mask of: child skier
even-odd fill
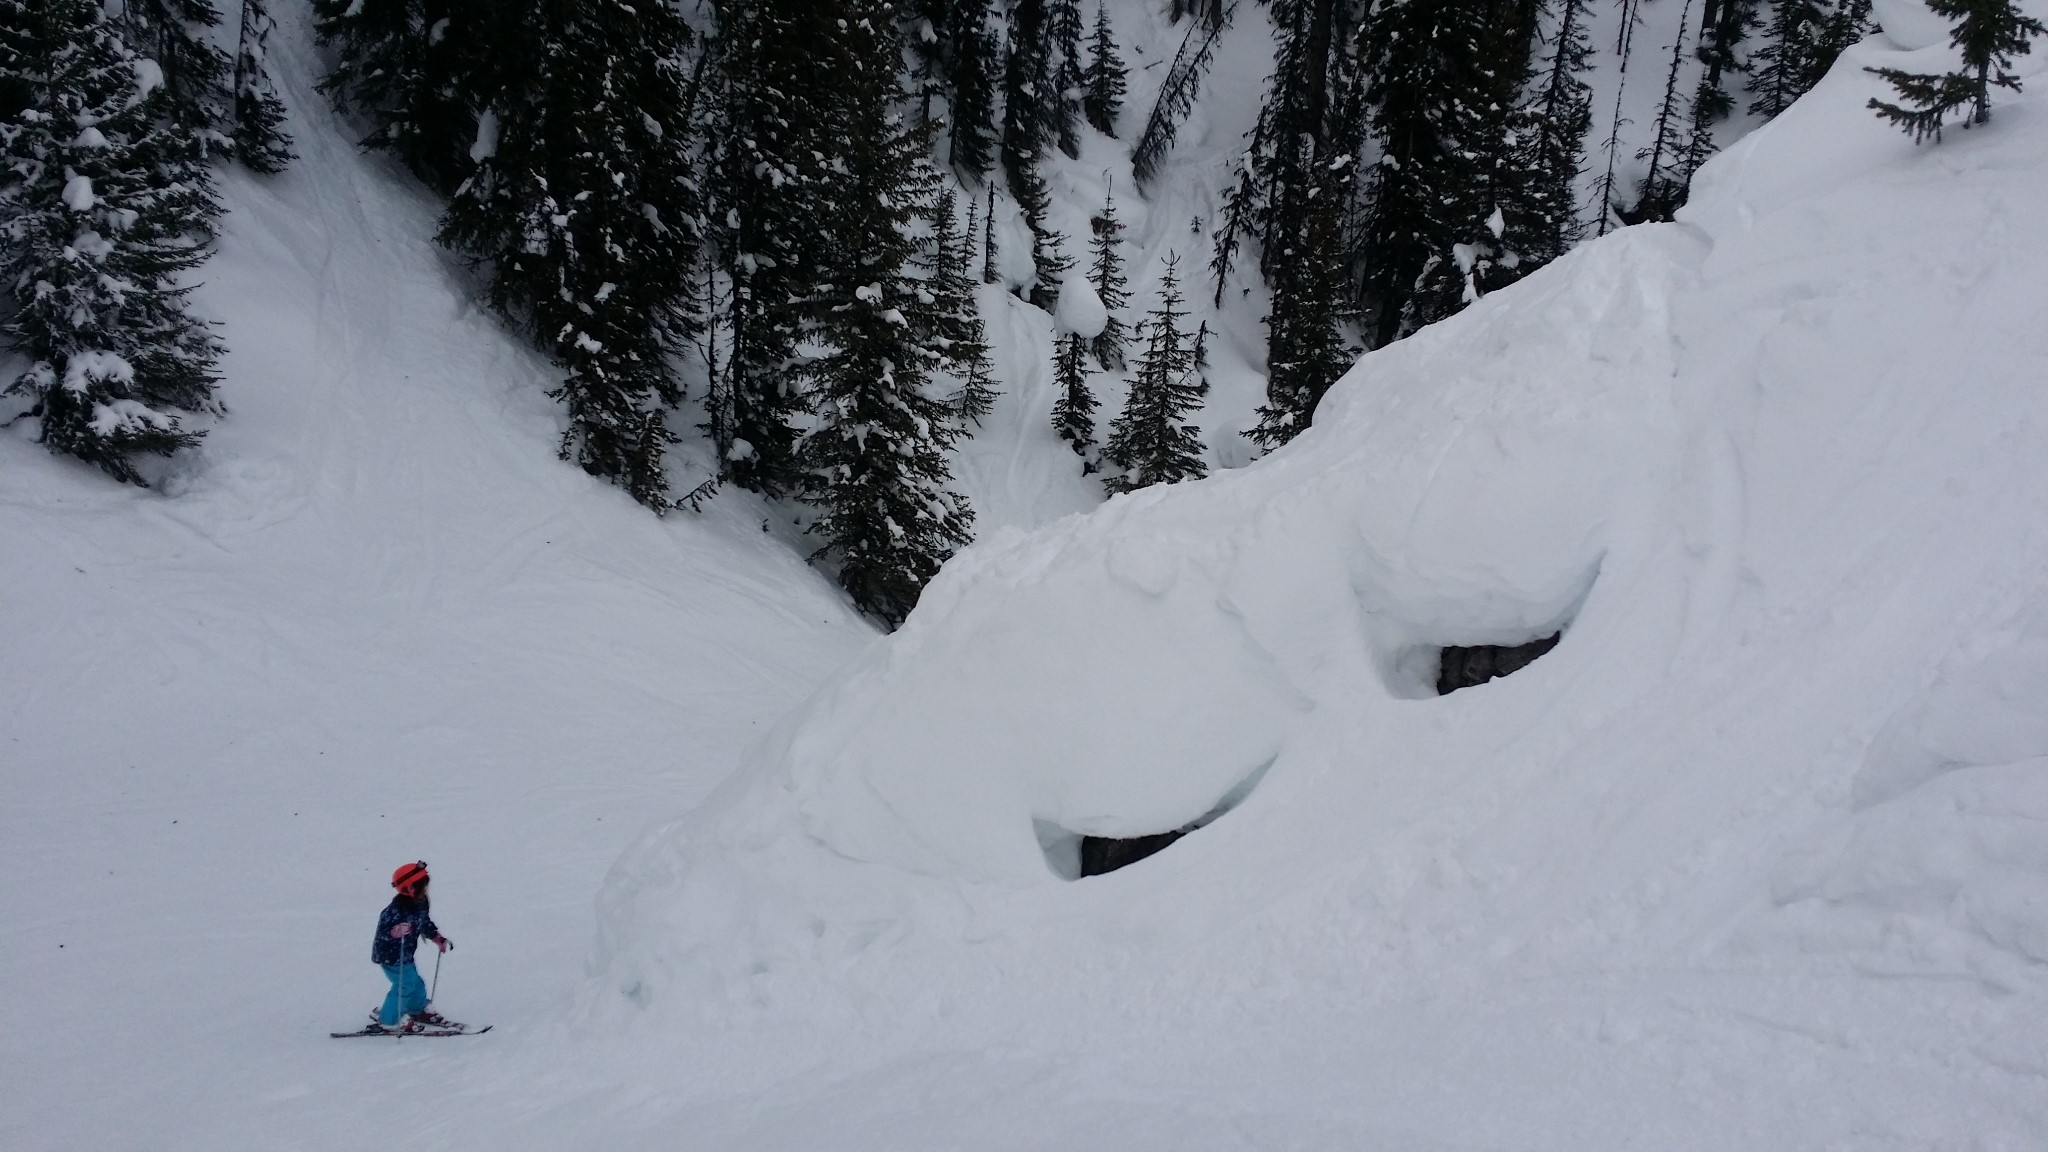
[[[392,985],[380,1009],[372,1013],[371,1030],[397,1030],[402,1019],[409,1018],[408,1029],[417,1029],[424,1026],[446,1026],[450,1023],[429,1008],[427,988],[415,968],[414,957],[419,938],[434,940],[442,953],[452,948],[452,942],[440,933],[430,916],[427,892],[430,876],[423,860],[403,865],[394,872],[391,883],[398,893],[380,916],[371,955]]]

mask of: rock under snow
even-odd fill
[[[1056,306],[1055,326],[1058,333],[1077,335],[1090,340],[1100,335],[1107,325],[1107,311],[1099,295],[1085,274],[1070,274],[1062,283]]]
[[[1872,0],[1872,12],[1885,36],[1903,50],[1914,51],[1948,43],[1954,28],[1953,22],[1931,11],[1923,0]]]

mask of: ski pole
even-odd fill
[[[437,948],[436,959],[428,1003],[430,1007],[434,1001],[438,983],[438,973],[443,952]]]

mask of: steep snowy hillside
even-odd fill
[[[745,1047],[759,1030],[805,1027],[807,1060],[867,1065],[791,1146],[1354,1146],[1630,1148],[2034,1146],[2047,1132],[2047,726],[2028,704],[2047,690],[2048,400],[2039,387],[2048,107],[2037,94],[2003,104],[1993,124],[1918,150],[1868,114],[1866,65],[1944,66],[1944,46],[1906,55],[1875,41],[1854,51],[1813,96],[1712,164],[1683,223],[1623,231],[1359,366],[1296,445],[1256,467],[980,546],[948,567],[910,623],[784,724],[700,813],[640,848],[613,873],[591,1029],[684,1054]],[[1514,676],[1439,700],[1432,687],[1442,647],[1517,644],[1562,631],[1557,648]],[[1076,838],[1161,834],[1214,820],[1129,870],[1071,882]]]

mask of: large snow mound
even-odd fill
[[[1324,1002],[1516,979],[1654,974],[1664,987],[1737,970],[1754,980],[1717,996],[1761,1003],[1763,982],[1869,972],[1961,982],[2038,1021],[2048,983],[2048,830],[2041,772],[2048,730],[2030,708],[2048,692],[2048,399],[2040,269],[2048,264],[2048,113],[2036,95],[2001,103],[1991,124],[1919,149],[1868,114],[1869,65],[1943,66],[1946,48],[1906,56],[1876,40],[1853,51],[1810,98],[1708,166],[1681,224],[1623,230],[1355,367],[1295,444],[1245,470],[1114,500],[1095,513],[980,543],[949,564],[913,617],[753,749],[740,772],[692,818],[651,835],[612,872],[591,1009],[602,1019],[821,1017],[841,1005],[868,1029],[964,1028],[999,987],[1009,1030],[1101,1039],[1138,1020],[1221,1019],[1215,998],[1282,998],[1313,986]],[[1796,1089],[1774,1049],[1708,1044],[1729,1103],[1695,1141],[1776,1100],[1791,1132],[1840,1137],[1870,1112],[1963,1091],[1956,1084],[1848,1074]],[[1516,675],[1438,699],[1430,681],[1440,646],[1518,643],[1563,630],[1556,649]],[[1129,836],[1177,829],[1208,815],[1211,823],[1127,870],[1069,883],[1052,858],[1063,835]],[[1876,982],[1814,1013],[1880,1028]],[[1862,1112],[1794,1105],[1804,1089],[1856,1093]],[[2039,1050],[1978,1015],[1988,1043]],[[1990,1076],[1970,1092],[2020,1092]]]

